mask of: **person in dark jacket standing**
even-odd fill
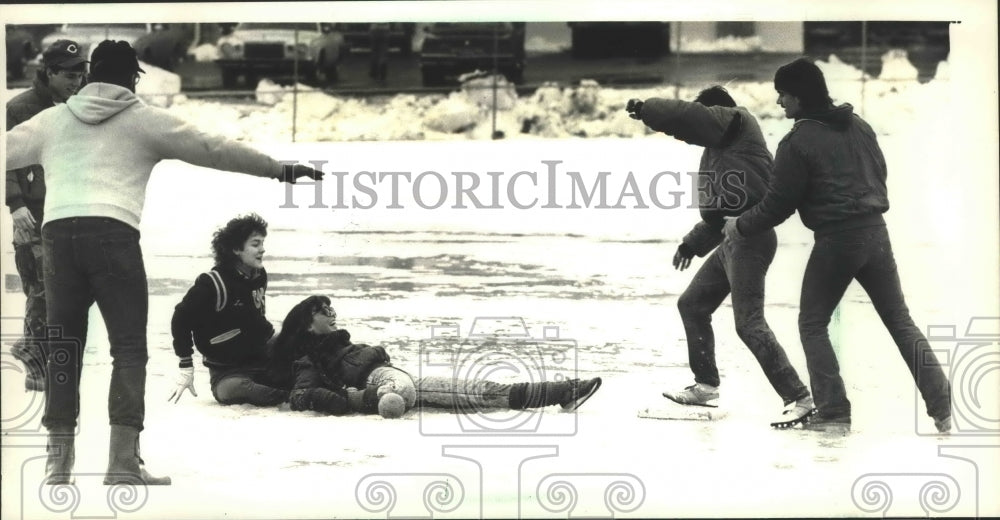
[[[674,268],[684,271],[695,257],[712,253],[677,301],[687,338],[690,365],[696,383],[680,391],[667,391],[662,395],[678,403],[687,405],[718,406],[720,378],[715,358],[715,342],[710,317],[731,292],[736,333],[754,355],[772,386],[787,407],[772,426],[785,428],[806,420],[815,409],[810,393],[791,364],[764,317],[765,276],[775,254],[777,241],[773,230],[748,240],[725,240],[722,231],[725,217],[739,215],[764,197],[771,176],[772,158],[756,120],[745,108],[739,107],[723,87],[714,86],[700,92],[694,102],[666,99],[630,100],[626,108],[632,118],[640,120],[652,129],[704,148],[699,167],[699,205],[702,218],[683,239],[673,258]]]
[[[387,418],[394,418],[416,406],[450,409],[454,411],[484,411],[500,409],[516,410],[558,405],[565,411],[575,410],[596,393],[603,381],[599,377],[586,380],[573,379],[560,381],[505,384],[487,380],[457,380],[451,377],[429,376],[417,378],[392,364],[389,355],[383,347],[352,343],[350,332],[337,328],[336,314],[326,296],[309,296],[290,310],[274,343],[275,352],[294,353],[295,383],[289,400],[293,410],[312,410],[334,415],[353,413],[378,413]],[[399,406],[386,406],[395,399]]]
[[[221,404],[250,404],[260,406],[273,406],[286,401],[291,383],[291,359],[286,359],[284,370],[270,363],[269,341],[274,333],[274,326],[265,318],[266,304],[267,273],[263,266],[264,244],[267,233],[267,222],[254,213],[232,219],[214,234],[212,244],[216,266],[198,277],[181,302],[176,305],[171,324],[174,351],[180,359],[180,373],[176,390],[171,397],[176,403],[186,389],[197,396],[194,386],[193,346],[197,347],[210,374],[210,386],[214,397]]]
[[[39,165],[6,171],[6,204],[11,211],[14,227],[15,264],[26,299],[25,307],[24,336],[15,343],[11,350],[13,356],[24,363],[26,369],[25,388],[32,391],[43,391],[45,387],[45,371],[46,357],[41,343],[45,336],[46,316],[42,260],[41,227],[44,215],[45,184],[43,168]],[[48,47],[42,54],[42,68],[38,69],[32,87],[8,101],[6,109],[8,131],[42,111],[65,101],[79,90],[84,78],[88,61],[80,54],[81,50],[76,42],[69,40],[58,40]]]
[[[769,233],[797,210],[804,225],[814,232],[815,243],[804,273],[800,304],[799,329],[818,411],[808,426],[829,431],[850,429],[851,408],[828,332],[829,321],[851,280],[859,281],[895,342],[918,387],[937,429],[944,434],[951,430],[951,400],[949,383],[929,344],[911,318],[902,293],[897,267],[882,214],[888,210],[886,163],[872,128],[847,105],[833,106],[821,69],[802,57],[776,70],[774,85],[786,117],[796,120],[792,130],[780,141],[775,158],[774,179],[766,196],[752,209],[725,224],[725,233],[730,240],[750,240],[762,233]]]
[[[106,325],[113,360],[109,390],[110,456],[104,484],[170,484],[169,477],[154,477],[147,472],[139,452],[139,434],[144,429],[148,309],[148,285],[140,242],[140,224],[147,184],[154,166],[169,158],[201,166],[290,182],[303,175],[319,181],[323,173],[302,165],[286,165],[242,143],[203,133],[181,119],[143,103],[133,92],[142,72],[134,49],[127,42],[104,40],[93,52],[89,83],[63,104],[44,111],[7,132],[7,170],[41,163],[45,169],[47,186],[42,230],[47,318],[50,327],[58,327],[62,340],[47,338],[46,402],[42,424],[48,429],[46,483],[70,484],[75,460],[75,434],[80,408],[80,385],[90,309],[96,301]]]

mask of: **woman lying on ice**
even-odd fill
[[[294,368],[295,380],[289,400],[292,409],[318,411],[335,415],[354,413],[380,413],[383,417],[396,418],[415,406],[442,408],[455,410],[520,409],[559,405],[566,411],[575,410],[594,394],[602,384],[600,378],[551,382],[504,384],[483,380],[457,381],[453,378],[432,376],[416,379],[407,372],[392,365],[384,347],[351,343],[348,331],[336,328],[336,315],[326,296],[309,296],[290,310],[274,343],[275,352],[295,352]]]

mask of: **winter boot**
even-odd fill
[[[73,483],[72,472],[75,460],[75,440],[74,427],[54,427],[49,429],[47,444],[46,479],[46,484],[53,485],[67,485]]]
[[[44,355],[38,343],[27,343],[23,337],[12,346],[11,351],[12,355],[24,364],[26,370],[25,383],[25,387],[27,391],[45,391],[45,370]]]
[[[667,391],[662,393],[663,396],[677,403],[685,405],[692,405],[710,407],[718,407],[719,394],[718,387],[708,385],[700,383],[695,384],[687,387],[682,391],[672,392]]]
[[[565,412],[572,411],[578,408],[596,392],[603,381],[599,378],[584,380],[574,379],[565,381],[534,383],[524,383],[512,385],[509,400],[510,409],[521,409],[541,407],[559,404]]]
[[[171,485],[171,477],[154,477],[147,472],[139,453],[139,430],[133,427],[120,425],[111,425],[109,466],[104,481],[105,485],[127,484],[132,485]]]

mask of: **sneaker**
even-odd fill
[[[602,383],[602,379],[599,377],[588,380],[575,381],[572,390],[569,395],[567,400],[560,403],[561,408],[565,412],[570,412],[575,410],[587,401],[600,387]]]
[[[809,418],[817,412],[811,394],[807,396],[792,403],[783,411],[780,419],[774,422],[770,423],[771,427],[782,429],[793,427],[797,424],[808,422]]]
[[[831,433],[848,433],[851,428],[851,418],[848,416],[825,417],[815,413],[802,424],[805,430],[817,431]]]
[[[940,419],[934,419],[934,424],[938,432],[942,434],[949,435],[952,429],[952,420],[951,415],[949,415]]]
[[[717,387],[698,383],[687,387],[683,390],[678,392],[663,392],[663,396],[677,403],[684,405],[691,405],[711,407],[718,407],[719,392]]]

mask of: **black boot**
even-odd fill
[[[525,383],[512,385],[509,400],[511,409],[520,409],[541,407],[558,404],[567,412],[575,410],[594,394],[603,382],[600,377],[586,380],[575,379],[557,382]]]
[[[67,485],[73,483],[72,472],[75,460],[75,440],[73,427],[55,427],[49,429],[47,444],[46,479],[46,484],[53,485]]]
[[[144,467],[144,463],[139,454],[139,430],[133,427],[118,425],[111,425],[109,466],[104,481],[105,485],[125,484],[134,485],[171,485],[171,477],[155,477],[149,474]]]
[[[40,344],[36,342],[29,342],[22,338],[15,343],[11,349],[12,355],[24,364],[26,370],[25,381],[25,387],[27,391],[36,391],[43,392],[45,389],[45,357]]]

